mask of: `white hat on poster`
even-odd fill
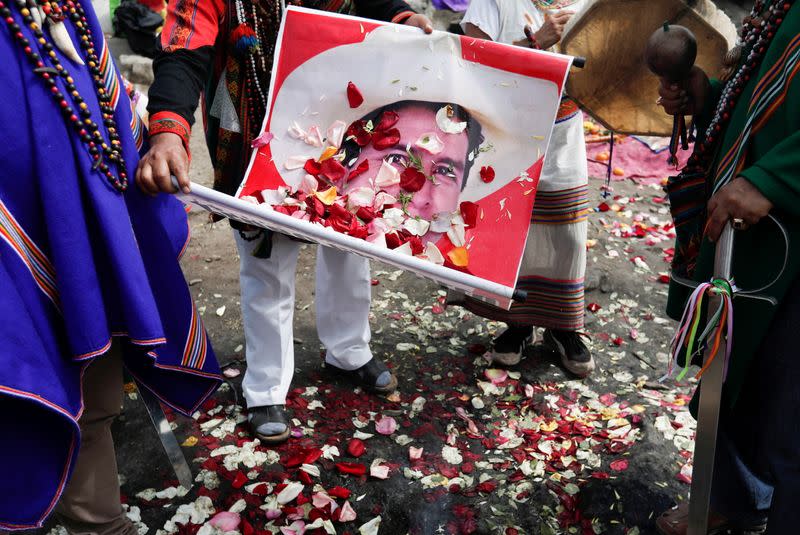
[[[337,120],[349,124],[382,107],[399,101],[410,100],[456,104],[468,111],[481,125],[484,140],[481,151],[476,155],[461,200],[475,201],[487,196],[516,178],[544,155],[560,97],[557,85],[552,82],[513,73],[463,59],[459,36],[439,31],[427,36],[416,28],[395,25],[383,25],[368,32],[362,42],[334,47],[314,56],[292,71],[273,95],[274,105],[268,129],[274,136],[270,144],[273,159],[286,184],[297,186],[305,173],[302,169],[286,170],[285,161],[300,156],[317,157],[322,150],[289,133],[294,124],[307,132],[317,129],[324,134]],[[358,108],[350,108],[346,88],[351,81],[356,85],[364,99]],[[496,179],[486,184],[479,178],[481,166],[493,166]]]

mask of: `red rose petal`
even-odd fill
[[[362,104],[364,100],[363,96],[360,91],[353,82],[349,82],[347,86],[347,96],[349,104],[351,108],[357,108]]]
[[[305,457],[304,464],[312,464],[319,460],[323,454],[322,450],[318,448],[314,448],[309,451],[308,452]]]
[[[400,186],[404,191],[411,192],[417,192],[424,186],[426,179],[425,175],[417,169],[413,167],[407,167],[402,172],[400,176]]]
[[[492,480],[487,480],[482,483],[478,484],[476,488],[477,491],[483,493],[490,493],[497,489],[498,485],[496,481]]]
[[[375,128],[375,131],[378,132],[387,130],[394,126],[399,120],[399,116],[396,112],[392,111],[384,111],[378,123]]]
[[[479,206],[475,202],[465,201],[460,204],[460,212],[465,223],[467,227],[474,228],[477,223],[479,212]]]
[[[357,177],[369,170],[369,160],[363,160],[358,166],[351,171],[348,177],[348,181],[352,180]]]
[[[392,232],[385,235],[386,242],[389,249],[394,249],[400,246],[403,242],[399,236],[396,232]]]
[[[372,139],[373,147],[377,150],[384,150],[393,147],[399,143],[400,139],[400,133],[398,129],[394,128],[384,131],[374,132]]]
[[[608,212],[610,209],[610,207],[607,203],[603,202],[598,205],[597,210],[600,212]]]
[[[365,465],[358,463],[340,462],[335,464],[338,471],[342,474],[348,474],[357,476],[361,476],[365,474],[367,470]]]
[[[590,312],[595,313],[601,309],[601,306],[597,303],[592,302],[594,303],[588,303],[587,308]]]
[[[354,457],[358,458],[366,452],[366,448],[363,441],[359,439],[353,438],[348,442],[347,449],[348,454]]]
[[[235,489],[241,489],[248,480],[246,475],[242,471],[237,471],[231,486]]]
[[[629,463],[628,459],[620,459],[610,463],[610,469],[617,471],[623,471],[628,469]]]
[[[335,183],[343,179],[346,173],[346,170],[340,162],[332,158],[329,158],[320,165],[320,174]]]
[[[485,166],[480,168],[480,176],[483,182],[488,183],[492,182],[495,178],[495,173],[494,169],[490,166]]]
[[[377,217],[377,215],[374,209],[370,207],[360,207],[356,213],[357,217],[363,221],[368,223]]]
[[[372,134],[366,130],[366,121],[362,120],[351,123],[345,135],[345,138],[353,138],[357,144],[361,147],[368,145],[372,137]]]
[[[319,175],[321,170],[321,164],[314,159],[310,159],[305,162],[304,169],[308,174],[315,176]]]
[[[349,489],[339,486],[328,489],[328,494],[331,496],[342,499],[348,499],[352,493]]]

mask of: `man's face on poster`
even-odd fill
[[[413,165],[412,159],[416,156],[421,164],[421,170],[428,178],[420,190],[415,192],[403,192],[399,184],[382,188],[386,192],[398,199],[402,196],[411,196],[411,200],[407,204],[407,211],[410,216],[432,221],[437,214],[454,212],[459,207],[459,198],[463,184],[469,146],[467,129],[457,134],[444,133],[437,126],[435,109],[421,104],[410,103],[394,110],[400,116],[395,126],[400,132],[399,144],[380,151],[370,144],[362,149],[353,167],[357,166],[365,160],[369,161],[369,172],[357,177],[347,184],[346,190],[362,187],[372,187],[372,181],[384,162],[394,166],[401,174],[406,167]],[[417,145],[418,141],[426,136],[436,135],[442,142],[442,149],[435,154]],[[410,147],[411,156],[405,148]]]

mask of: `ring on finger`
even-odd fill
[[[745,230],[749,227],[748,226],[746,222],[741,218],[732,218],[731,222],[733,229],[738,231]]]

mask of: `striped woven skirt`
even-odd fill
[[[573,331],[581,330],[584,325],[584,280],[586,265],[586,249],[588,205],[588,176],[582,114],[572,100],[564,99],[552,135],[536,195],[529,232],[516,287],[527,292],[527,301],[512,304],[510,310],[501,309],[479,300],[468,298],[462,304],[472,312],[483,317],[516,325],[532,325],[546,328]]]

